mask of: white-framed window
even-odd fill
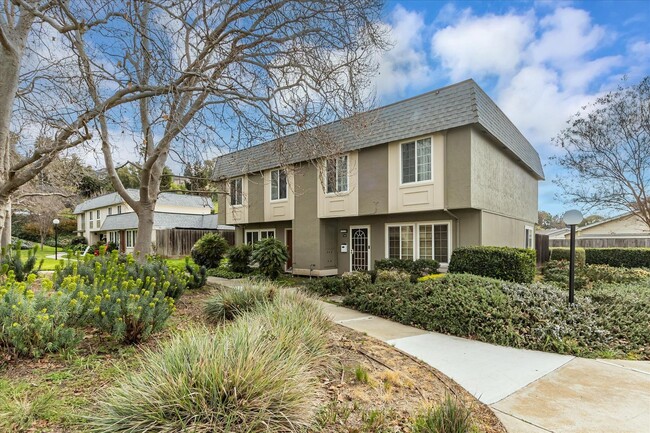
[[[529,226],[525,226],[525,248],[529,249],[533,249],[534,247],[534,232],[533,227]]]
[[[120,244],[120,235],[118,231],[110,231],[109,234],[109,241],[118,245]]]
[[[253,245],[259,241],[270,237],[273,238],[275,237],[275,229],[262,229],[258,230],[245,230],[245,240],[247,245]]]
[[[430,181],[432,178],[432,145],[431,138],[429,137],[413,141],[407,142],[401,144],[401,178],[402,184]]]
[[[131,249],[134,245],[136,240],[137,234],[137,230],[127,230],[126,233],[126,247]]]
[[[112,207],[109,207],[108,210],[108,214],[109,216],[112,215],[112,211],[113,211]]]
[[[97,209],[96,212],[97,228],[100,228],[101,224],[100,222],[101,216],[101,210],[99,209]]]
[[[277,169],[271,171],[271,200],[282,200],[287,199],[287,174],[285,169]]]
[[[328,194],[335,193],[342,193],[348,191],[348,155],[344,155],[337,157],[328,159],[325,164],[326,180],[326,191]]]
[[[89,213],[88,211],[89,219],[89,228],[92,229],[94,228],[93,213],[91,210]]]
[[[117,208],[117,214],[121,214],[122,213],[122,209],[121,205],[118,205]]]
[[[440,263],[449,263],[451,244],[451,226],[449,222],[420,222],[418,223],[408,223],[386,224],[386,258],[392,258],[412,260],[421,259],[434,259]]]
[[[230,180],[230,206],[241,206],[243,203],[243,178],[238,178]]]

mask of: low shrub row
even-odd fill
[[[560,247],[550,248],[550,261],[570,261],[570,248]],[[586,249],[577,247],[575,250],[576,265],[580,266],[584,266],[586,263]]]
[[[474,246],[470,247],[461,247],[454,250],[449,264],[448,273],[464,273],[494,278],[512,282],[529,283],[533,281],[536,273],[536,254],[534,250],[517,248],[482,246]]]
[[[375,261],[375,271],[398,271],[410,275],[411,281],[415,282],[419,278],[429,274],[436,273],[439,267],[439,263],[435,260],[421,259],[414,260],[404,259],[383,259]]]
[[[444,277],[416,284],[401,282],[381,283],[358,287],[344,298],[344,303],[359,310],[425,329],[507,346],[591,356],[611,356],[617,354],[650,358],[650,323],[649,316],[650,291],[645,284],[627,286],[624,295],[618,296],[619,285],[602,285],[592,290],[583,291],[574,305],[568,305],[566,290],[547,284],[522,284],[469,275],[448,274]]]
[[[160,350],[146,352],[141,361],[141,368],[126,374],[117,386],[107,391],[100,399],[99,411],[91,422],[93,432],[187,431],[206,432],[293,432],[308,428],[315,406],[315,401],[319,387],[318,374],[326,356],[330,322],[318,306],[302,295],[283,293],[245,313],[229,324],[213,329],[192,329],[177,336]]]
[[[645,267],[650,268],[650,248],[577,248],[576,249],[576,265],[596,264],[627,268],[640,268]],[[557,247],[550,249],[551,253],[550,260],[554,261],[565,260],[569,260],[569,256],[570,252],[569,248]]]
[[[585,289],[590,288],[599,283],[608,283],[623,284],[647,282],[650,281],[650,271],[642,268],[624,268],[605,265],[589,264],[582,266],[577,266],[575,270],[575,289]],[[552,261],[546,264],[543,270],[543,276],[545,282],[553,283],[562,287],[568,287],[569,281],[569,262],[565,260],[559,261]]]
[[[643,267],[650,268],[650,248],[588,248],[586,251],[586,263],[591,264],[602,264],[616,267],[635,268]]]

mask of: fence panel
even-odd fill
[[[549,236],[542,234],[535,234],[535,244],[537,260],[537,266],[540,267],[545,263],[549,261],[550,257],[549,240]]]
[[[158,255],[169,258],[174,258],[183,257],[189,255],[192,247],[203,235],[217,232],[223,235],[230,245],[234,245],[234,231],[209,230],[193,229],[166,229],[162,230],[156,230],[156,235],[155,250]]]
[[[591,248],[641,248],[650,247],[650,238],[576,238],[576,247]],[[550,247],[570,247],[570,239],[550,239]]]

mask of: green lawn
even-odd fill
[[[39,244],[36,255],[39,260],[42,259],[44,260],[41,270],[47,271],[51,271],[55,269],[56,264],[65,260],[67,256],[65,249],[60,248],[58,250],[58,261],[53,258],[55,254],[55,248],[45,245],[41,248]],[[25,249],[22,253],[24,258],[26,258],[27,252]],[[52,258],[48,257],[52,255]]]

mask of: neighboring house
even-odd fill
[[[537,234],[545,235],[549,237],[549,240],[560,239],[564,239],[566,234],[570,232],[570,228],[551,228],[553,229],[549,229],[539,230],[538,229]]]
[[[631,213],[626,213],[608,219],[584,226],[576,228],[576,243],[577,247],[595,248],[618,247],[650,247],[650,228],[639,218]],[[569,246],[570,238],[570,234],[568,228],[566,231],[558,236],[549,238],[551,247]]]
[[[216,158],[214,177],[226,193],[220,196],[219,208],[227,224],[236,226],[236,243],[252,243],[269,236],[277,237],[288,245],[291,255],[287,268],[300,275],[337,275],[349,270],[371,270],[375,260],[384,258],[435,259],[446,266],[455,247],[467,245],[489,245],[533,248],[538,195],[538,182],[544,175],[538,154],[522,134],[472,79],[358,115],[349,120],[330,123],[319,128],[268,142]],[[301,146],[301,141],[315,136],[329,138],[340,146],[336,156],[315,154],[312,146]]]
[[[117,243],[121,252],[132,252],[137,234],[138,217],[118,193],[112,193],[90,199],[76,206],[74,213],[77,218],[77,234],[85,237],[89,244],[105,241]],[[211,198],[172,193],[162,193],[158,196],[154,216],[154,222],[152,238],[154,245],[158,244],[162,240],[156,238],[161,231],[182,229],[198,231],[228,231],[234,228],[218,224],[218,215],[213,213],[213,204]],[[135,189],[128,189],[129,195],[137,200],[139,196],[139,191]],[[181,252],[173,255],[183,255]]]

